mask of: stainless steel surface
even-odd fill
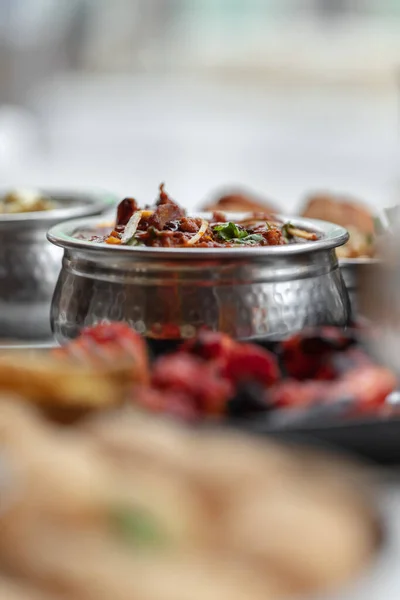
[[[349,294],[353,318],[357,319],[364,316],[360,306],[359,297],[363,279],[373,272],[374,265],[378,264],[379,260],[370,258],[358,258],[354,259],[340,259],[339,264],[341,272]]]
[[[61,265],[62,252],[47,241],[46,234],[48,228],[61,221],[79,216],[99,215],[115,203],[116,199],[108,193],[64,192],[45,190],[46,194],[54,198],[59,205],[55,210],[42,212],[0,215],[0,336],[4,338],[16,338],[28,340],[48,338],[51,334],[49,313],[51,300]]]
[[[73,338],[84,327],[106,320],[123,320],[145,335],[151,337],[168,337],[162,330],[163,325],[174,326],[169,337],[190,338],[202,326],[223,331],[237,338],[278,338],[309,325],[329,324],[343,326],[349,321],[350,311],[348,295],[338,265],[334,248],[347,241],[349,234],[342,228],[325,222],[290,218],[294,224],[311,228],[321,232],[322,240],[285,246],[218,249],[210,248],[181,249],[169,248],[137,248],[96,244],[73,237],[75,230],[97,228],[98,220],[81,220],[58,225],[48,233],[49,240],[64,249],[63,266],[52,302],[51,318],[53,331],[58,342]]]

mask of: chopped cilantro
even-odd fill
[[[131,238],[130,238],[126,244],[126,245],[131,246],[139,246],[144,245],[134,236]]]
[[[214,227],[213,231],[218,233],[219,236],[226,241],[234,241],[242,239],[248,236],[248,232],[246,230],[240,229],[236,224],[232,222],[228,222]]]
[[[250,234],[243,237],[241,239],[237,239],[231,240],[236,243],[248,245],[252,245],[261,243],[264,239],[262,235],[258,234]]]
[[[236,224],[232,222],[228,222],[214,227],[213,231],[218,233],[218,234],[223,240],[231,242],[236,244],[251,245],[259,244],[264,241],[264,237],[260,234],[255,234],[257,233],[250,234],[247,230],[239,228]],[[268,222],[267,225],[268,228]]]
[[[285,240],[288,241],[293,237],[291,233],[289,232],[289,228],[293,228],[293,226],[290,222],[286,222],[281,228],[282,234]]]

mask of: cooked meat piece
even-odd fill
[[[285,241],[283,237],[282,232],[278,229],[269,229],[271,230],[267,231],[264,237],[267,239],[269,245],[281,245],[285,244]]]
[[[118,206],[117,210],[116,229],[120,228],[126,225],[134,213],[138,210],[138,206],[136,202],[133,198],[125,198]]]
[[[171,200],[168,195],[165,191],[164,189],[165,185],[163,182],[159,187],[159,198],[156,204],[157,206],[159,205],[166,204],[171,202]]]
[[[160,204],[155,211],[148,221],[148,227],[152,226],[161,231],[169,221],[174,221],[172,220],[178,219],[184,216],[184,212],[179,206],[172,202],[165,204]]]
[[[284,237],[280,228],[271,225],[267,226],[263,223],[262,225],[249,228],[249,230],[253,233],[262,235],[265,240],[267,241],[268,245],[283,245],[287,243]]]
[[[201,219],[187,218],[183,218],[180,222],[180,229],[182,232],[195,233],[199,230]]]
[[[175,203],[164,190],[165,186],[163,182],[159,187],[159,198],[156,203],[156,206],[158,206],[166,204],[175,204]]]
[[[366,207],[350,198],[344,196],[321,193],[317,193],[308,197],[301,213],[302,217],[319,219],[329,221],[346,228],[352,227],[363,233],[368,234],[374,233],[374,222],[372,214]]]
[[[179,231],[163,231],[158,233],[156,237],[152,238],[143,238],[143,243],[148,246],[155,247],[174,247],[184,245],[187,240],[188,236],[184,233]]]

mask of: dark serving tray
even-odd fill
[[[330,422],[328,421],[310,424],[304,423],[300,425],[288,426],[273,424],[267,416],[261,416],[247,422],[236,422],[234,425],[246,431],[256,434],[270,437],[287,442],[299,443],[326,448],[353,454],[364,459],[383,465],[400,465],[400,416],[385,418],[370,417],[362,419],[358,418]]]

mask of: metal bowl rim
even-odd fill
[[[350,236],[345,228],[325,221],[280,215],[275,215],[280,219],[293,223],[294,225],[310,229],[324,236],[319,240],[282,246],[226,248],[153,248],[149,247],[113,246],[103,243],[95,243],[85,240],[81,240],[72,236],[76,231],[98,227],[105,222],[99,218],[83,219],[76,219],[55,225],[48,231],[47,236],[50,242],[63,248],[89,251],[102,254],[121,253],[126,255],[130,253],[137,257],[158,258],[177,258],[181,259],[200,258],[227,258],[275,256],[280,257],[310,253],[323,250],[330,250],[346,243]],[[238,213],[230,216],[234,219],[247,217],[250,213]],[[193,213],[194,217],[209,217],[209,213]]]

